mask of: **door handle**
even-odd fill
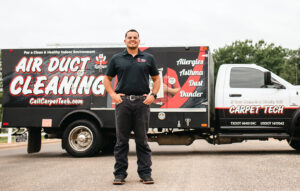
[[[229,94],[229,97],[242,97],[242,94]]]

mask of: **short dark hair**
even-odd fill
[[[139,38],[139,34],[138,31],[134,29],[132,29],[128,30],[125,34],[125,39],[127,37],[127,33],[130,32],[136,32],[138,35]]]

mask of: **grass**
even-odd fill
[[[7,137],[0,137],[0,143],[7,143]]]
[[[6,137],[0,137],[0,143],[7,143],[8,138]],[[17,142],[15,140],[15,136],[12,136],[12,143]],[[41,140],[44,140],[45,139],[43,135],[41,138]]]
[[[0,143],[7,143],[8,138],[6,137],[0,137]],[[15,137],[12,137],[12,143],[16,142],[15,141]]]

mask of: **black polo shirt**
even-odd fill
[[[107,68],[106,73],[107,76],[115,77],[117,75],[118,79],[118,83],[116,89],[116,93],[123,93],[127,95],[141,95],[150,93],[149,84],[149,75],[154,76],[159,74],[157,67],[157,63],[152,55],[148,53],[142,52],[138,49],[138,54],[134,57],[128,53],[126,48],[124,51],[116,54],[112,57]]]

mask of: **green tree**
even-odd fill
[[[1,49],[0,52],[0,87],[1,91],[3,87],[2,74],[2,64]],[[4,92],[0,91],[0,121],[2,121],[2,101],[3,93]]]
[[[281,47],[282,46],[276,46],[272,43],[268,44],[262,40],[261,40],[255,44],[254,64],[255,63],[279,75],[287,59],[288,54],[289,50]]]
[[[237,64],[241,64],[254,63],[263,67],[279,75],[280,75],[285,67],[289,54],[290,50],[280,47],[282,46],[276,46],[272,43],[268,45],[263,39],[254,44],[252,40],[247,40],[243,41],[236,41],[231,44],[221,48],[214,50],[213,57],[215,64],[215,74],[221,64],[230,64],[234,63]]]
[[[243,64],[248,63],[254,63],[253,57],[254,55],[255,50],[251,40],[246,40],[242,42],[240,41],[236,41],[234,42],[230,45],[225,45],[225,47],[220,48],[216,50],[214,50],[213,56],[215,67],[215,74],[216,74],[220,66],[220,65],[224,64],[243,63]]]
[[[300,72],[299,68],[300,62],[300,48],[296,50],[290,50],[288,54],[287,59],[283,67],[283,69],[280,73],[281,78],[282,77],[293,84],[297,84],[298,85],[300,81]]]
[[[0,89],[4,88],[3,87],[2,76],[2,61],[1,52],[1,48],[0,50]],[[0,91],[1,93],[3,92],[1,91]],[[2,97],[1,96],[1,98],[2,98]],[[1,101],[1,103],[2,103],[2,102]]]

